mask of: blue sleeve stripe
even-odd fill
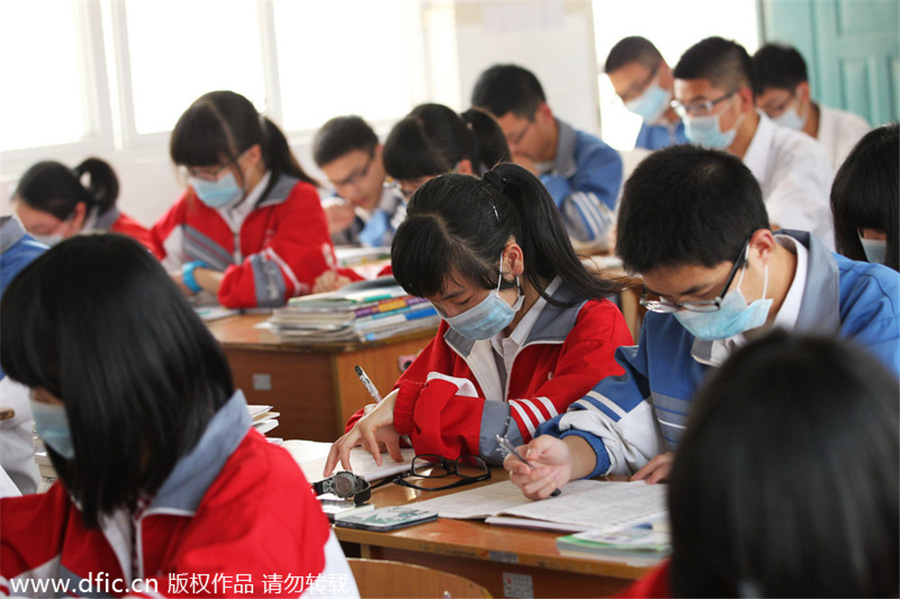
[[[604,397],[596,394],[592,395],[589,394],[576,402],[574,403],[584,403],[589,404],[590,408],[599,411],[609,418],[614,422],[618,422],[624,414],[616,411],[613,408],[603,401]]]

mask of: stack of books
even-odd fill
[[[440,323],[440,318],[432,305],[425,299],[407,294],[391,276],[350,284],[337,291],[292,298],[286,306],[275,310],[268,323],[279,336],[290,341],[309,342],[372,341],[391,337],[401,333],[434,328]]]
[[[558,537],[556,542],[557,548],[562,555],[593,558],[624,562],[639,565],[653,565],[668,555],[672,548],[667,523],[661,521],[654,523],[646,523],[616,530],[595,530]]]

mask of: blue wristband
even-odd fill
[[[186,287],[194,293],[198,293],[202,291],[202,287],[197,283],[194,272],[197,267],[205,267],[205,264],[201,261],[192,261],[183,265],[182,270],[182,280]]]

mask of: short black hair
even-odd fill
[[[764,45],[755,52],[752,58],[755,77],[755,93],[760,96],[768,88],[776,88],[788,90],[794,90],[800,83],[808,81],[807,66],[801,54],[792,46],[774,43]]]
[[[679,145],[660,150],[651,154],[640,163],[626,182],[620,204],[617,226],[617,251],[627,270],[640,273],[663,267],[698,265],[710,268],[727,261],[733,261],[748,238],[755,230],[768,227],[768,218],[759,185],[752,173],[738,158],[724,152],[691,145]]]
[[[29,167],[19,180],[13,197],[33,208],[48,213],[61,220],[67,220],[73,213],[77,204],[84,203],[88,210],[95,208],[100,216],[115,206],[119,191],[118,177],[110,164],[100,158],[92,157],[84,160],[73,169],[55,161],[41,161]],[[87,185],[82,184],[81,178],[87,176]]]
[[[715,87],[730,90],[745,87],[755,90],[753,64],[752,60],[745,48],[736,42],[719,37],[708,37],[689,48],[680,58],[673,72],[675,79],[707,79]]]
[[[141,494],[153,495],[169,475],[178,460],[195,446],[213,415],[234,393],[230,369],[221,348],[161,265],[141,244],[123,235],[108,233],[73,236],[38,257],[8,285],[0,305],[0,363],[8,376],[30,388],[43,388],[64,403],[75,450],[75,460],[67,460],[48,447],[48,452],[60,479],[80,506],[85,523],[92,526],[121,507],[133,508]]]
[[[359,116],[353,115],[335,117],[326,122],[317,132],[314,137],[312,150],[314,160],[319,168],[320,168],[353,151],[357,150],[365,152],[371,155],[378,143],[378,138],[374,130]]]
[[[672,536],[671,589],[674,597],[897,597],[900,556],[900,442],[898,438],[898,380],[877,358],[845,338],[800,336],[777,330],[738,349],[704,384],[694,400],[685,434],[679,446],[670,477],[668,502]]]
[[[603,70],[608,74],[612,73],[630,63],[637,62],[648,69],[652,70],[658,67],[663,57],[653,43],[641,36],[630,36],[622,39],[613,46],[609,53]]]
[[[496,117],[501,118],[511,112],[519,118],[532,118],[540,105],[546,102],[546,97],[538,79],[531,71],[514,64],[499,64],[491,67],[481,73],[472,91],[471,104],[488,111]]]
[[[417,106],[392,128],[384,144],[383,161],[386,173],[395,179],[414,179],[442,174],[451,172],[461,160],[470,160],[475,173],[480,174],[500,163],[509,160],[509,152],[505,137],[499,125],[493,117],[481,110],[471,109],[461,115],[444,105],[430,103]]]
[[[885,264],[895,270],[900,270],[900,222],[900,128],[897,122],[871,130],[859,140],[836,173],[832,187],[830,199],[834,223],[836,247],[841,254],[857,260],[867,260],[858,235],[859,229],[868,228],[885,231],[887,247]]]

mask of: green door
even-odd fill
[[[762,34],[765,42],[780,42],[794,45],[807,61],[813,98],[829,106],[845,109],[864,116],[873,126],[900,119],[900,21],[900,0],[761,0]]]

